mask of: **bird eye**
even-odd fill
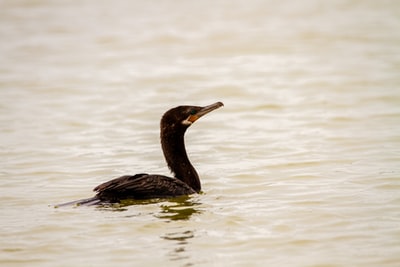
[[[197,113],[195,109],[191,109],[190,111],[190,115],[195,115]]]

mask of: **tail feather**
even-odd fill
[[[82,199],[65,203],[60,204],[53,206],[56,208],[68,206],[90,206],[99,204],[102,202],[96,195],[95,197],[84,199]]]

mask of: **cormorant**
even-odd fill
[[[134,175],[128,175],[122,176],[101,184],[94,188],[96,194],[94,197],[66,203],[56,207],[72,204],[79,205],[93,205],[103,203],[117,203],[122,200],[131,199],[139,199],[168,198],[199,193],[201,189],[201,185],[198,174],[188,158],[185,147],[184,140],[184,135],[189,126],[193,124],[198,119],[208,113],[222,106],[223,102],[218,102],[204,107],[196,106],[180,106],[170,109],[162,116],[160,124],[160,136],[163,153],[169,168],[175,177],[170,177],[162,175],[141,173]]]

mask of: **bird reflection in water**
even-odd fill
[[[189,220],[192,215],[202,213],[198,206],[202,204],[195,201],[191,197],[185,196],[181,196],[183,197],[175,198],[173,201],[169,201],[161,205],[161,212],[155,217],[162,219],[164,219],[170,222],[174,221]],[[195,238],[194,231],[186,228],[179,231],[170,232],[165,234],[160,237],[166,241],[173,242],[171,245],[172,250],[168,254],[172,261],[187,261],[190,260],[190,256],[186,252],[187,246],[189,245],[190,239]],[[183,266],[192,266],[192,263],[188,262],[185,262]]]
[[[194,208],[202,203],[195,202],[188,196],[182,196],[177,198],[172,199],[165,203],[161,204],[161,210],[160,214],[156,215],[156,217],[173,221],[180,220],[188,220],[192,215],[200,213],[199,209]]]
[[[174,242],[174,246],[173,244],[174,249],[169,253],[169,257],[170,256],[172,261],[179,261],[186,260],[190,259],[190,256],[185,253],[186,252],[186,248],[188,244],[190,239],[194,238],[194,234],[193,231],[189,230],[185,230],[185,231],[178,232],[168,233],[161,237],[165,240]],[[183,266],[190,266],[193,264],[189,263],[188,263]]]
[[[127,211],[129,206],[136,205],[142,205],[159,204],[161,209],[160,212],[154,215],[155,217],[160,219],[164,219],[168,221],[189,220],[192,215],[201,213],[200,209],[196,209],[196,206],[202,205],[200,204],[202,203],[194,201],[194,199],[189,196],[182,196],[173,198],[162,200],[163,199],[140,200],[125,200],[120,203],[108,203],[98,206],[98,209],[113,211],[118,212]]]
[[[125,200],[120,203],[111,203],[100,205],[96,208],[106,211],[119,212],[130,211],[129,206],[136,205],[159,205],[160,211],[155,214],[151,213],[147,214],[153,216],[158,220],[169,223],[180,221],[188,221],[193,215],[202,213],[201,208],[200,209],[201,203],[194,198],[189,196],[182,196],[173,198],[162,200],[163,199],[140,200]],[[195,237],[194,230],[186,228],[175,229],[173,232],[168,232],[159,236],[161,237],[159,238],[172,243],[167,246],[172,249],[167,253],[171,261],[186,261],[190,260],[190,256],[187,253],[187,246],[190,245],[190,239]],[[143,216],[143,213],[138,213],[133,215],[125,215],[124,218],[129,218],[139,216]],[[189,262],[185,262],[182,266],[192,266],[193,264]]]

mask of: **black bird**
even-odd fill
[[[168,166],[175,177],[170,177],[162,175],[141,173],[134,175],[128,175],[117,178],[101,184],[93,189],[97,193],[94,197],[57,205],[57,207],[74,204],[77,205],[93,205],[103,203],[117,203],[122,200],[131,199],[139,199],[168,198],[199,193],[201,189],[201,185],[198,174],[188,158],[185,147],[184,140],[184,135],[187,129],[198,119],[208,113],[222,106],[223,102],[218,102],[204,107],[196,106],[178,106],[167,111],[162,117],[160,124],[160,134],[162,149]]]

